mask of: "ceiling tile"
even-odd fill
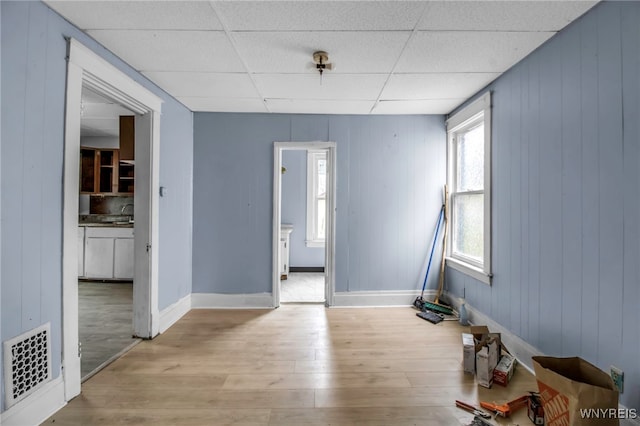
[[[391,76],[381,96],[382,100],[435,99],[458,98],[468,98],[491,82],[501,74],[497,73],[429,73],[427,74],[395,74]]]
[[[512,32],[448,32],[418,32],[410,42],[403,54],[395,71],[399,73],[444,72],[503,72],[523,58],[556,33],[549,32],[532,32],[528,33]]]
[[[268,98],[309,99],[321,99],[370,100],[376,100],[387,78],[386,74],[363,75],[347,74],[332,74],[326,71],[321,81],[319,73],[315,72],[310,74],[255,74],[254,79],[263,97]]]
[[[423,19],[417,28],[424,30],[471,30],[494,31],[557,31],[590,9],[598,1],[559,1],[437,1],[429,2]]]
[[[119,136],[119,117],[105,118],[87,118],[83,117],[81,120],[81,132],[82,136]]]
[[[314,73],[312,55],[314,51],[323,50],[328,52],[330,61],[335,67],[333,73],[387,73],[391,71],[411,32],[392,32],[254,32],[232,33],[239,53],[248,65],[250,73]]]
[[[316,100],[266,99],[267,106],[270,112],[275,113],[289,113],[330,114],[368,114],[375,101],[359,101],[337,100]]]
[[[465,101],[466,97],[459,99],[420,100],[381,101],[379,102],[373,110],[371,114],[446,114],[450,112]]]
[[[210,72],[240,72],[245,71],[244,67],[224,32],[210,31],[171,31],[95,30],[87,32],[98,41],[110,49],[114,53],[139,71],[187,71]]]
[[[111,118],[116,119],[121,115],[134,115],[134,113],[118,104],[110,103],[99,103],[87,102],[85,97],[83,95],[81,106],[81,114],[83,119],[96,118]]]
[[[202,97],[177,97],[177,99],[192,111],[227,112],[258,112],[265,113],[267,111],[261,99],[257,98],[224,98]]]
[[[178,29],[201,30],[220,30],[222,27],[209,3],[205,1],[84,1],[45,1],[48,5],[76,25],[82,29]]]
[[[250,78],[247,73],[210,73],[188,72],[144,72],[143,74],[172,95],[179,97],[236,97],[243,98],[260,97]]]
[[[425,2],[413,1],[261,1],[217,1],[213,3],[221,18],[230,30],[255,31],[283,31],[300,30],[304,31],[321,30],[413,30],[425,7]]]

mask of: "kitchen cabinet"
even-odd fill
[[[119,138],[120,160],[134,160],[135,146],[135,116],[119,116]]]
[[[85,255],[85,275],[87,278],[106,279],[113,279],[114,238],[97,235],[91,232],[93,228],[87,229],[85,245],[86,250]],[[100,231],[108,229],[104,228]]]
[[[134,272],[134,235],[132,227],[95,227],[87,226],[85,232],[85,238],[84,245],[85,249],[84,262],[84,277],[88,279],[133,280]]]
[[[135,167],[133,161],[122,161],[119,149],[98,149],[86,147],[82,147],[80,151],[80,192],[92,194],[99,193],[105,194],[120,193],[124,193],[128,194],[133,193],[134,187],[134,173]]]
[[[131,238],[118,238],[114,239],[114,279],[129,280],[133,280],[134,274],[134,239],[132,233]]]
[[[79,225],[78,229],[77,242],[78,264],[78,277],[84,277],[85,273],[84,263],[84,259],[85,243],[84,245],[85,237],[85,227]]]
[[[289,224],[282,224],[281,227],[280,244],[279,248],[280,252],[280,276],[281,280],[285,280],[288,278],[289,268],[289,255],[290,235],[293,230],[293,226]]]

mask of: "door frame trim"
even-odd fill
[[[325,306],[334,306],[335,290],[335,266],[336,220],[336,142],[313,141],[315,142],[274,142],[273,195],[272,274],[272,302],[274,308],[280,306],[280,273],[279,269],[280,261],[279,250],[281,226],[282,176],[282,151],[287,150],[327,150],[327,173],[326,214],[327,222],[326,227],[327,233],[325,243]]]
[[[159,324],[158,293],[158,227],[159,205],[158,197],[159,177],[160,116],[162,100],[91,50],[73,38],[68,38],[65,116],[63,185],[62,310],[62,373],[64,382],[65,400],[69,401],[81,392],[81,379],[78,325],[78,277],[77,272],[78,252],[77,239],[79,196],[79,161],[82,87],[87,87],[126,107],[136,113],[136,119],[149,130],[136,146],[148,159],[148,185],[135,185],[135,200],[145,197],[148,208],[136,212],[134,230],[150,240],[143,245],[154,245],[149,256],[142,256],[136,252],[136,263],[143,263],[145,267],[136,268],[134,280],[140,289],[138,297],[134,296],[134,332],[141,337],[152,337],[158,334]]]

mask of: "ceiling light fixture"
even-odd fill
[[[327,61],[329,61],[328,53],[324,51],[317,51],[313,53],[313,61],[315,65],[316,70],[320,73],[321,85],[322,83],[322,77],[325,70],[333,70],[333,65]]]

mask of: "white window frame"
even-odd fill
[[[450,231],[446,259],[447,265],[484,283],[491,284],[492,275],[491,270],[491,93],[487,92],[452,116],[446,121],[447,131],[447,182],[449,194],[449,208],[447,220]],[[484,123],[484,230],[483,241],[484,245],[483,262],[479,262],[453,253],[453,244],[455,227],[452,202],[457,192],[456,184],[457,158],[455,138],[457,134],[468,130],[476,126],[483,121]]]
[[[327,150],[307,150],[307,207],[306,236],[306,247],[320,248],[325,247],[325,238],[319,238],[316,232],[318,219],[316,206],[317,192],[316,194],[318,174],[318,161],[321,159],[327,159]]]

